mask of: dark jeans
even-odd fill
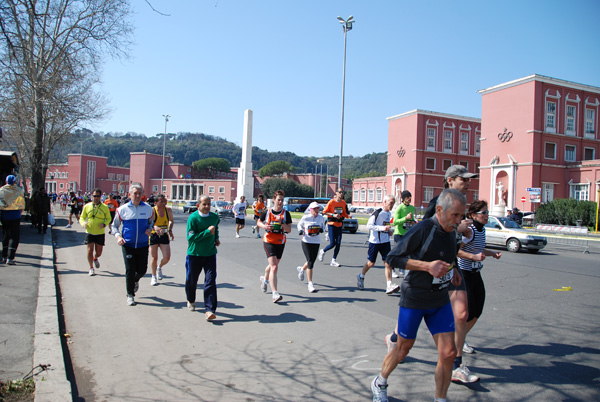
[[[2,253],[2,258],[13,260],[20,242],[20,219],[16,219],[12,220],[1,220],[3,236],[2,241],[3,246]]]
[[[333,248],[334,248],[333,258],[336,259],[338,255],[341,246],[342,232],[342,227],[337,227],[332,225],[328,225],[328,232],[329,236],[330,244],[323,249],[324,253],[325,252]]]
[[[122,248],[125,264],[126,287],[128,296],[135,296],[135,290],[134,292],[135,284],[147,273],[148,259],[148,254],[149,246],[137,248],[130,247],[123,245]]]
[[[203,268],[205,272],[204,289],[204,303],[206,311],[214,312],[215,314],[217,306],[217,292],[216,279],[217,275],[216,266],[216,253],[215,255],[203,257],[201,256],[197,256],[187,255],[186,260],[186,281],[185,285],[187,301],[193,304],[196,300],[196,295],[197,285],[200,274]]]
[[[32,215],[32,222],[35,228],[37,228],[39,233],[45,233],[47,232],[48,220],[48,214],[34,214],[36,215]]]

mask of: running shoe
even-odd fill
[[[16,265],[16,263],[14,259],[7,259],[6,262],[7,265]]]
[[[100,263],[98,259],[97,258],[93,260],[94,265],[96,269],[99,269],[100,267]]]
[[[216,319],[216,315],[213,312],[207,311],[205,314],[206,320],[209,321],[214,321],[212,320]]]
[[[471,373],[467,366],[463,363],[457,368],[453,370],[452,375],[452,381],[455,381],[463,383],[471,383],[479,381],[479,377]]]
[[[364,289],[364,277],[360,277],[362,276],[359,274],[357,274],[357,285],[359,289]]]
[[[298,277],[300,281],[303,281],[304,279],[304,272],[303,267],[299,266],[297,268],[298,273]]]
[[[152,275],[151,280],[151,286],[157,286],[158,284],[156,276]]]
[[[95,272],[94,268],[90,268],[89,271],[89,276],[95,276]]]
[[[389,333],[391,334],[386,335],[384,339],[389,353],[395,348],[396,348],[397,344],[396,342],[391,341],[391,336],[392,338],[393,333]]]
[[[388,402],[387,393],[387,389],[388,385],[377,384],[377,378],[379,377],[375,377],[372,381],[371,384],[371,388],[373,396],[373,402]]]
[[[325,250],[321,249],[318,254],[318,259],[321,263],[323,261],[325,252],[323,251]]]
[[[187,308],[191,311],[195,311],[195,302],[189,302],[188,300],[187,304]]]
[[[264,276],[260,276],[261,288],[262,292],[267,292],[267,283]]]
[[[330,266],[336,267],[340,267],[340,265],[336,260],[335,258],[331,260]]]
[[[465,340],[463,347],[463,353],[469,354],[473,354],[475,352],[473,347],[471,347]]]
[[[315,290],[314,286],[312,282],[309,282],[308,285],[308,290],[310,293],[314,293],[315,291]]]
[[[252,233],[254,234],[256,230],[256,226],[252,226]]]
[[[158,280],[162,280],[163,278],[162,268],[160,267],[158,267],[157,272],[157,278]]]
[[[127,304],[130,306],[135,306],[136,304],[134,300],[134,297],[132,296],[127,296]]]
[[[71,228],[72,226],[73,225],[70,224],[66,225],[66,228]]]
[[[277,292],[273,292],[272,296],[273,300],[273,303],[277,303],[282,300],[283,297]]]
[[[395,269],[392,269],[392,278],[400,278],[400,276],[396,271]]]
[[[240,238],[240,235],[236,233],[235,236],[236,238]]]
[[[398,292],[400,290],[400,286],[396,284],[392,283],[391,282],[388,286],[387,284],[386,293],[387,295]]]
[[[260,239],[261,237],[260,233],[259,235],[258,233],[256,236],[257,239]]]

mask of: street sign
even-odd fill
[[[521,197],[521,202],[524,202],[522,203],[526,202],[526,197],[522,196],[524,197]]]
[[[541,188],[527,188],[526,191],[529,192],[537,192],[541,193]]]

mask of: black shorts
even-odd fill
[[[235,218],[236,224],[238,224],[244,226],[245,224],[245,218]]]
[[[161,235],[155,233],[150,235],[150,245],[158,245],[163,244],[167,245],[171,242],[170,241],[168,233]]]
[[[265,253],[266,251],[267,258],[274,256],[278,259],[281,259],[282,257],[285,246],[285,244],[275,244],[263,242]]]
[[[70,213],[76,215],[80,215],[81,211],[79,208],[75,208],[71,207]]]
[[[89,244],[94,243],[98,245],[103,246],[105,245],[105,234],[95,235],[87,233],[84,242],[84,244]]]

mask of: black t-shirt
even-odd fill
[[[420,222],[406,233],[386,257],[386,262],[393,267],[405,268],[409,259],[424,261],[432,261],[441,260],[451,264],[455,263],[457,253],[456,244],[456,231],[446,232],[435,217]],[[415,309],[428,309],[441,307],[449,302],[447,289],[454,271],[449,269],[448,274],[441,278],[435,278],[427,272],[421,271],[409,271],[402,283],[400,306]]]

